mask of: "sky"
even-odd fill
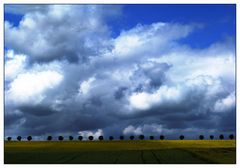
[[[4,116],[5,136],[23,136],[31,135],[36,139],[44,139],[47,135],[58,136],[81,135],[85,137],[92,135],[96,138],[100,135],[107,137],[111,135],[117,138],[121,135],[127,136],[144,134],[146,136],[152,135],[158,137],[162,135],[170,139],[177,139],[181,133],[188,139],[196,139],[201,134],[206,136],[223,134],[228,135],[236,132],[235,66],[236,5],[138,5],[134,5],[4,5],[4,28],[5,38],[4,43],[5,75],[4,86],[5,107]]]

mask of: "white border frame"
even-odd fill
[[[3,32],[4,22],[4,4],[52,4],[56,3],[61,4],[70,4],[68,3],[75,4],[236,4],[236,10],[237,14],[236,18],[239,18],[238,1],[236,0],[204,0],[200,1],[188,0],[180,1],[182,0],[116,0],[118,1],[112,0],[81,0],[83,1],[77,0],[2,0],[0,8],[0,15],[1,21],[0,32],[1,43],[0,48],[1,54],[0,65],[2,66],[0,69],[1,76],[0,77],[1,81],[0,86],[0,91],[4,91],[3,85],[4,79],[3,71],[4,65],[4,45],[3,40],[4,36]],[[204,167],[214,167],[219,168],[224,167],[235,167],[239,164],[240,156],[238,153],[239,149],[238,148],[238,140],[237,145],[236,160],[237,164],[213,164],[205,165],[201,164],[195,165],[191,164],[185,165],[187,164],[171,164],[165,165],[167,164],[152,165],[136,164],[138,165],[130,164],[132,165],[126,164],[122,165],[118,164],[97,164],[93,165],[79,164],[61,164],[63,165],[55,164],[34,165],[30,164],[26,165],[27,164],[15,165],[4,165],[4,148],[3,150],[4,137],[3,132],[4,134],[4,106],[3,97],[4,93],[2,92],[0,99],[0,111],[2,112],[0,116],[0,122],[2,125],[0,132],[1,137],[0,138],[1,147],[0,148],[0,155],[1,167],[11,167],[15,166],[28,167],[40,167],[44,166],[51,167],[55,166],[62,167],[68,166],[67,167],[73,166],[72,167],[80,166],[89,167],[93,167],[97,166],[98,168],[115,167],[133,167],[131,166],[143,167],[147,166],[148,167],[172,167],[170,168],[179,167]],[[238,122],[240,117],[237,112],[240,110],[238,106],[239,101],[238,98],[240,94],[238,91],[239,77],[238,79],[237,74],[240,74],[239,61],[240,59],[238,59],[239,47],[237,47],[237,44],[239,44],[239,35],[238,30],[239,26],[240,26],[238,21],[236,27],[236,37],[236,77],[236,91],[237,95],[236,100],[236,116],[237,120],[236,125],[236,129],[237,141],[240,137],[238,133],[238,126],[239,126]]]

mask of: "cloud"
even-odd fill
[[[25,69],[26,64],[27,60],[26,59],[26,55],[21,55],[15,54],[13,50],[8,50],[6,54],[6,60],[7,58],[5,65],[5,80],[8,81],[13,79],[20,73]]]
[[[196,25],[190,25],[172,24],[160,22],[156,22],[158,23],[153,23],[149,25],[143,25],[139,24],[133,28],[129,30],[125,31],[122,31],[119,36],[115,39],[114,40],[114,47],[110,56],[110,57],[115,56],[119,59],[125,59],[131,57],[137,58],[136,55],[141,54],[141,58],[137,57],[140,59],[146,57],[147,55],[154,54],[161,52],[165,52],[165,50],[169,47],[173,47],[178,39],[183,38],[190,34],[193,30],[193,29],[197,27]],[[180,28],[181,32],[178,31]]]
[[[142,135],[140,134],[147,135],[158,135],[162,133],[163,131],[163,127],[162,125],[153,123],[154,124],[145,124],[135,127],[131,125],[127,126],[123,131],[123,134],[126,135],[132,135],[130,134],[137,135]]]
[[[105,19],[109,19],[109,16],[116,17],[120,7],[116,6],[111,7],[111,10],[105,10],[108,6],[80,5],[51,5],[49,6],[31,6],[26,6],[18,7],[27,12],[20,22],[18,27],[14,27],[11,23],[5,20],[5,42],[7,46],[17,52],[24,53],[31,56],[30,59],[33,62],[48,62],[57,59],[65,59],[71,62],[85,62],[90,57],[97,56],[102,53],[108,43],[109,31]],[[46,12],[41,12],[43,8]],[[16,9],[14,5],[12,9]],[[18,36],[18,40],[14,39]],[[7,8],[7,10],[11,10]],[[27,10],[32,9],[34,10]]]
[[[123,133],[124,135],[129,134],[139,135],[142,134],[142,131],[140,127],[136,128],[136,129],[131,125],[127,127],[123,130]]]
[[[18,14],[25,15],[23,14],[34,12],[46,12],[48,9],[49,5],[25,5],[21,4],[20,6],[18,5],[11,5],[9,4],[4,6],[4,11],[5,13]]]
[[[130,106],[137,109],[138,110],[146,110],[152,107],[156,104],[168,104],[169,100],[171,104],[174,104],[174,102],[178,102],[181,97],[179,90],[176,88],[169,88],[166,86],[162,86],[155,92],[157,93],[150,94],[145,92],[137,93],[132,94],[129,99],[130,103]]]
[[[102,135],[103,137],[104,133],[103,135],[103,130],[101,129],[96,130],[95,132],[91,131],[79,131],[78,134],[82,136],[86,139],[88,139],[89,136],[93,136],[95,140],[99,138],[98,137]]]
[[[24,104],[28,103],[35,104],[39,104],[45,97],[44,92],[48,92],[46,90],[53,89],[63,80],[63,76],[58,72],[50,70],[46,70],[36,71],[32,70],[34,71],[26,72],[18,74],[16,78],[12,80],[12,82],[8,85],[9,89],[5,92],[6,98],[7,103]]]
[[[91,88],[91,83],[94,82],[95,78],[93,77],[92,76],[89,80],[85,81],[82,82],[79,89],[79,93],[85,94],[89,93],[88,92]]]
[[[235,60],[235,43],[230,39],[212,44],[206,48],[196,49],[181,42],[181,40],[187,38],[197,30],[199,25],[162,22],[151,23],[146,25],[139,24],[127,30],[122,28],[119,35],[112,37],[109,19],[120,17],[121,8],[114,6],[110,11],[106,10],[106,6],[78,5],[68,6],[50,5],[42,11],[42,9],[26,11],[18,27],[15,27],[5,20],[6,44],[7,50],[5,54],[5,130],[6,134],[32,134],[37,136],[51,134],[55,135],[80,134],[87,136],[91,134],[97,136],[101,134],[118,136],[123,133],[127,135],[132,134],[136,135],[140,134],[152,135],[167,134],[174,138],[180,133],[190,135],[200,132],[206,133],[231,132],[235,131]]]
[[[214,111],[217,112],[228,112],[229,110],[233,110],[235,107],[235,93],[233,93],[229,94],[226,98],[223,98],[219,100],[218,99],[214,106]]]

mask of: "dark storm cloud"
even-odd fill
[[[125,94],[125,91],[129,88],[125,87],[119,87],[114,94],[115,99],[118,99],[116,100],[123,98]]]
[[[76,135],[78,131],[85,130],[89,130],[96,129],[100,127],[104,127],[106,124],[106,118],[104,119],[98,116],[77,116],[77,115],[73,118],[60,113],[60,114],[48,116],[40,117],[32,116],[28,116],[26,117],[26,121],[21,127],[22,131],[23,129],[25,133],[23,134],[43,135],[48,134],[72,134],[72,133]],[[60,118],[59,115],[63,115]]]
[[[218,123],[217,124],[218,129],[223,132],[235,132],[236,124],[236,111],[234,110],[231,111],[225,114],[222,114]]]
[[[154,65],[155,66],[147,69],[144,69],[144,73],[147,77],[151,79],[150,84],[151,87],[156,88],[157,88],[163,84],[166,79],[165,78],[165,72],[172,66],[165,63],[158,63]]]
[[[5,126],[10,126],[18,123],[18,121],[22,119],[23,115],[24,114],[13,114],[9,113],[11,114],[5,114],[4,118],[5,124]]]
[[[45,12],[38,8],[33,12],[26,9],[23,19],[18,27],[14,27],[5,21],[6,39],[6,45],[12,52],[6,52],[5,73],[6,82],[5,93],[5,133],[11,135],[19,134],[26,135],[30,134],[38,136],[50,134],[55,135],[62,134],[66,135],[70,134],[75,135],[80,134],[87,135],[92,134],[97,135],[101,134],[118,136],[122,134],[126,135],[137,134],[156,135],[165,134],[174,139],[178,134],[182,133],[192,137],[199,133],[207,133],[230,132],[235,131],[235,78],[234,74],[235,52],[232,48],[233,43],[228,41],[211,45],[207,48],[196,50],[176,42],[180,39],[186,38],[196,27],[190,24],[166,23],[159,22],[146,25],[137,25],[129,30],[123,30],[117,38],[112,38],[107,20],[121,16],[121,7],[114,6],[108,11],[105,6],[80,6],[48,6]],[[16,35],[20,40],[15,40]]]
[[[53,110],[50,108],[46,106],[40,105],[35,106],[27,105],[25,106],[23,106],[19,107],[19,111],[20,110],[24,113],[25,113],[37,116],[46,116],[51,115],[57,112],[58,111]]]

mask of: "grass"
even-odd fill
[[[25,163],[69,163],[113,163],[139,163],[158,164],[156,163],[173,164],[175,163],[180,164],[184,163],[187,164],[200,164],[213,163],[236,164],[236,140],[166,140],[162,141],[158,140],[145,140],[143,141],[91,141],[93,142],[85,141],[61,141],[63,142],[53,141],[49,142],[43,141],[21,142],[11,141],[13,142],[5,142],[4,149],[4,161],[6,164]]]

